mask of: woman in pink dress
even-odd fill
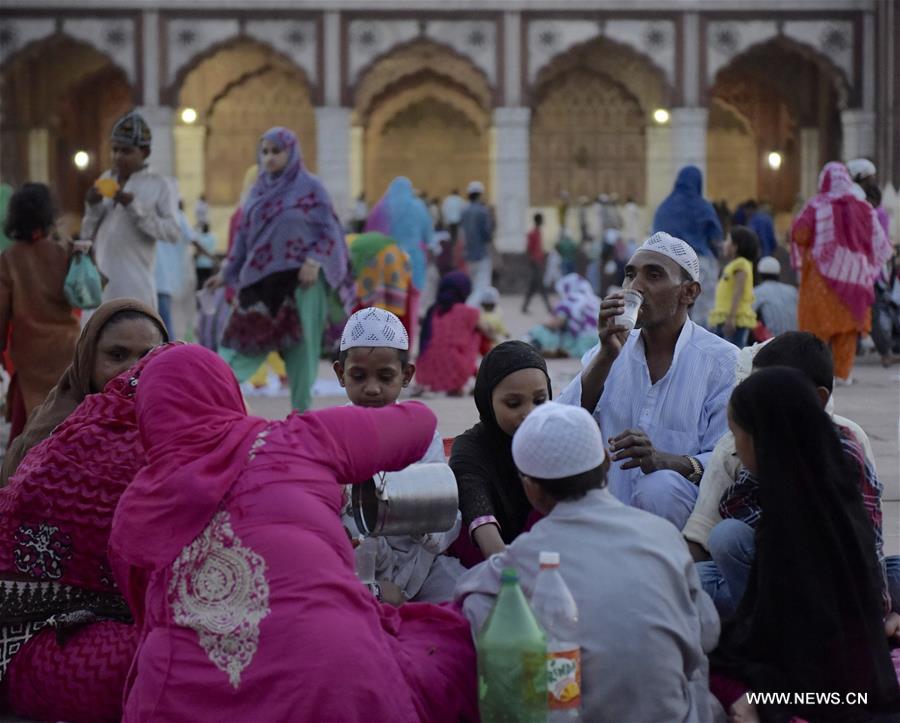
[[[149,462],[124,494],[115,515],[109,550],[114,571],[141,628],[138,650],[125,695],[125,721],[180,720],[452,721],[477,719],[474,652],[465,619],[452,609],[426,604],[408,604],[398,609],[382,606],[354,576],[352,548],[340,521],[343,480],[364,481],[380,470],[400,470],[423,456],[436,428],[435,416],[422,404],[408,403],[377,409],[342,407],[296,415],[274,422],[248,416],[234,375],[223,360],[204,348],[190,345],[172,350],[146,366],[136,393],[137,418]]]
[[[471,281],[463,272],[452,272],[441,278],[436,301],[429,309],[423,322],[416,378],[419,384],[432,391],[443,391],[459,396],[465,385],[477,373],[477,358],[483,336],[479,327],[480,310],[465,304],[466,300],[471,293]]]

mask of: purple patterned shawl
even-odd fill
[[[304,168],[297,137],[291,130],[276,126],[262,135],[257,153],[258,167],[262,169],[261,147],[264,140],[272,141],[289,151],[288,163],[278,177],[261,170],[243,206],[241,223],[236,234],[233,248],[226,263],[224,275],[228,285],[239,290],[256,283],[274,273],[300,268],[308,256],[319,262],[329,287],[337,293],[347,311],[354,303],[355,292],[348,251],[342,228],[333,209],[329,196],[320,182]]]

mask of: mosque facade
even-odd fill
[[[522,250],[530,208],[553,206],[564,192],[575,198],[607,193],[651,209],[669,192],[677,168],[690,163],[704,170],[707,197],[735,204],[748,198],[765,199],[780,213],[814,192],[819,169],[829,160],[866,156],[876,163],[882,183],[900,185],[900,50],[897,5],[889,0],[597,0],[408,0],[267,1],[201,0],[119,3],[91,0],[49,2],[9,0],[0,9],[0,178],[13,184],[31,180],[55,183],[65,209],[77,212],[88,185],[109,164],[108,131],[118,114],[138,106],[154,129],[153,167],[178,179],[186,209],[203,193],[219,227],[238,201],[245,172],[255,161],[256,140],[265,129],[280,124],[298,132],[306,165],[320,177],[345,216],[359,194],[374,202],[394,176],[405,175],[430,197],[441,197],[475,179],[483,181],[497,214],[499,249]]]

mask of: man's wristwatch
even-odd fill
[[[383,596],[381,587],[378,582],[374,582],[368,584],[369,589],[375,598],[378,602],[383,602]]]
[[[699,485],[700,481],[701,481],[704,469],[699,460],[692,456],[686,456],[686,458],[690,464],[693,472],[686,478],[695,485]]]

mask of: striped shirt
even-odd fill
[[[627,429],[642,429],[657,450],[671,454],[695,456],[705,466],[718,440],[727,430],[727,405],[736,380],[735,370],[738,350],[735,346],[688,320],[682,329],[676,344],[671,364],[665,375],[655,383],[651,383],[640,330],[633,330],[611,368],[594,414],[605,440],[618,435]],[[639,468],[622,470],[623,461],[612,463],[609,473],[609,488],[616,497],[627,504],[631,501],[633,485],[643,474]],[[557,401],[574,405],[581,404],[581,378],[579,374],[563,391]],[[585,366],[599,351],[599,344],[584,354],[582,361]]]
[[[798,327],[797,313],[798,291],[796,287],[784,283],[773,281],[765,281],[754,288],[754,300],[752,304],[753,309],[769,331],[775,336],[788,331],[796,331]]]

